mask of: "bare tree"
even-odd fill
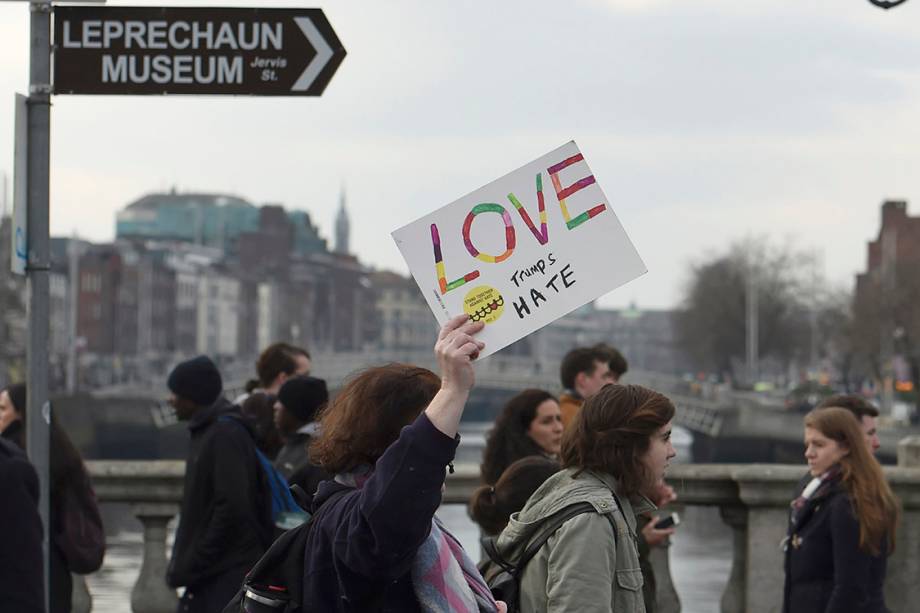
[[[852,392],[854,374],[857,369],[857,345],[854,312],[855,308],[853,293],[842,289],[830,289],[822,293],[819,299],[816,318],[818,341],[822,358],[827,359],[837,372],[846,392]]]
[[[737,380],[736,365],[744,360],[746,344],[746,314],[747,294],[752,276],[757,289],[758,355],[775,359],[785,367],[796,357],[803,355],[807,346],[808,306],[805,270],[810,256],[788,245],[774,246],[766,238],[752,238],[732,244],[726,252],[715,255],[692,267],[681,306],[676,315],[676,326],[679,344],[703,368]]]

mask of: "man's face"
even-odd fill
[[[273,420],[276,427],[282,436],[286,437],[295,433],[302,424],[288,411],[280,401],[276,400],[273,406]]]
[[[609,369],[609,364],[607,371],[604,377],[605,384],[609,383],[612,384],[617,384],[620,378],[619,373]]]
[[[576,377],[576,390],[583,398],[587,399],[595,395],[605,385],[610,382],[607,378],[609,371],[609,366],[607,362],[601,361],[594,361],[594,371],[587,373],[579,373]]]
[[[870,453],[875,454],[880,447],[880,440],[877,431],[877,418],[867,415],[863,415],[861,418],[861,424],[865,440]]]
[[[193,403],[193,402],[184,398],[171,394],[168,401],[170,405],[174,408],[178,420],[183,421],[189,420],[199,407]]]
[[[295,357],[296,366],[294,375],[309,375],[311,368],[311,360],[306,356],[302,354],[296,354]]]

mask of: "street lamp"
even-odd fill
[[[869,0],[869,2],[878,7],[887,10],[895,7],[907,1],[905,0]]]

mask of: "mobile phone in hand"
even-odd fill
[[[676,526],[680,523],[679,515],[675,512],[663,518],[657,522],[654,526],[655,529],[662,530]]]

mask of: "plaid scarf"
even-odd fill
[[[410,571],[414,592],[424,613],[440,613],[446,611],[457,613],[497,613],[497,605],[490,590],[481,576],[475,564],[466,553],[458,541],[436,517],[432,517],[430,533],[416,552]],[[361,489],[373,473],[373,467],[365,465],[352,472],[336,474],[335,481],[348,486]]]
[[[802,512],[811,508],[815,505],[810,503],[816,503],[824,498],[832,491],[839,481],[841,472],[840,464],[835,464],[824,473],[810,481],[795,500],[791,502],[790,522],[794,531],[798,526],[809,514]]]

